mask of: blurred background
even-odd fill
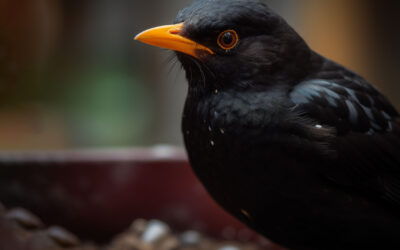
[[[235,221],[216,205],[193,175],[182,150],[168,159],[163,157],[172,153],[164,147],[157,147],[149,151],[123,151],[90,153],[86,151],[76,153],[47,155],[37,154],[24,156],[3,154],[1,150],[60,150],[67,149],[144,147],[159,144],[182,145],[180,125],[187,84],[179,64],[171,60],[172,52],[133,41],[135,35],[147,28],[172,23],[178,10],[190,4],[192,0],[13,0],[0,0],[0,161],[0,199],[7,207],[22,206],[31,210],[45,220],[45,223],[65,226],[85,239],[107,239],[127,227],[132,220],[139,218],[160,218],[179,230],[194,229],[227,239],[250,240],[252,235],[247,228]],[[303,37],[315,51],[340,63],[359,73],[381,90],[400,111],[400,16],[400,2],[392,0],[263,0],[273,9],[284,17]]]
[[[160,143],[165,144],[181,145],[180,119],[187,87],[181,67],[168,61],[171,52],[151,47],[132,40],[135,35],[146,28],[171,23],[179,9],[191,3],[191,0],[147,1],[129,0],[0,0],[0,149],[54,149],[147,146]],[[360,73],[384,92],[396,106],[400,109],[400,34],[399,30],[400,20],[398,16],[400,5],[398,1],[352,0],[265,0],[272,8],[286,18],[305,39],[313,49],[325,56],[329,57]]]

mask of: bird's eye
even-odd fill
[[[218,44],[222,49],[227,50],[233,49],[237,44],[239,40],[237,33],[233,30],[227,30],[221,33],[220,33],[217,40]]]

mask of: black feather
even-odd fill
[[[195,173],[216,201],[229,212],[258,232],[281,244],[296,249],[400,249],[399,232],[400,222],[400,116],[387,99],[375,88],[355,73],[313,52],[299,35],[280,17],[260,2],[247,0],[201,0],[179,12],[175,22],[184,22],[182,35],[212,49],[215,53],[199,60],[178,53],[178,57],[187,73],[189,88],[182,123],[184,138],[190,161]],[[228,29],[234,29],[240,38],[236,47],[228,51],[220,48],[217,42],[218,34]]]

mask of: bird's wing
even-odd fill
[[[303,82],[297,85],[290,94],[291,100],[301,108],[307,115],[324,124],[335,127],[339,135],[344,135],[353,132],[372,134],[376,132],[382,133],[391,131],[393,119],[398,117],[398,113],[384,97],[370,85],[363,83],[355,83],[349,80],[334,80],[336,81],[317,79],[311,79]]]
[[[398,113],[386,99],[376,89],[360,78],[342,78],[333,80],[315,79],[307,80],[297,85],[290,93],[290,98],[300,112],[306,117],[312,119],[317,127],[329,126],[337,131],[337,135],[332,142],[331,147],[337,153],[336,160],[330,163],[328,169],[323,170],[324,175],[338,184],[349,187],[386,200],[400,207],[400,121]]]

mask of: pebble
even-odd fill
[[[129,230],[116,236],[113,241],[102,247],[89,243],[80,243],[78,238],[63,228],[55,226],[45,229],[41,229],[24,230],[19,220],[25,221],[29,221],[36,217],[25,210],[21,209],[14,209],[9,212],[4,212],[3,220],[14,220],[18,222],[14,223],[4,223],[2,230],[12,237],[3,237],[0,249],[2,249],[3,243],[13,246],[19,245],[26,246],[30,249],[42,250],[47,249],[59,250],[63,249],[86,250],[179,250],[208,250],[212,249],[217,250],[259,250],[260,248],[255,244],[250,243],[244,244],[232,241],[220,241],[209,238],[196,231],[191,230],[180,234],[176,234],[172,232],[167,224],[157,220],[153,220],[148,222],[142,219],[136,220],[131,226]],[[17,249],[14,247],[7,247],[3,249]],[[139,233],[143,231],[143,235]]]
[[[164,236],[168,234],[170,231],[170,229],[168,225],[160,221],[156,220],[152,220],[148,223],[147,227],[143,233],[141,239],[146,243],[151,243],[155,242],[160,239]]]
[[[143,234],[147,227],[147,221],[143,219],[137,219],[131,224],[130,229],[131,230],[136,233],[141,235],[142,234]]]
[[[159,246],[155,249],[162,250],[171,250],[176,249],[178,248],[180,243],[178,239],[176,237],[170,236],[166,238],[159,244]]]
[[[199,243],[201,239],[201,234],[195,231],[187,231],[183,233],[180,238],[181,242],[186,245],[195,245]]]
[[[47,229],[47,235],[56,242],[60,245],[64,247],[74,247],[79,245],[80,243],[79,239],[74,235],[63,228],[57,226],[53,226]]]
[[[28,211],[22,208],[16,208],[9,210],[5,215],[6,219],[15,221],[21,225],[23,227],[29,229],[33,229],[40,228],[44,225],[43,224],[39,218]]]
[[[239,250],[241,249],[235,246],[223,246],[217,249],[220,250]]]

